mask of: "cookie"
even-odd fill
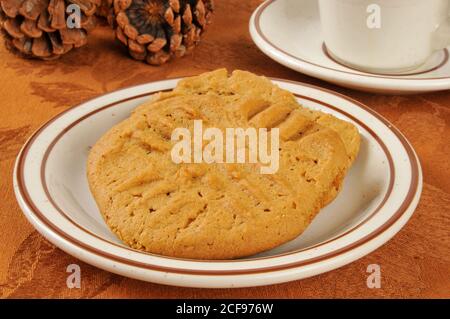
[[[198,259],[231,259],[252,255],[275,247],[293,239],[303,232],[318,212],[337,195],[345,175],[358,153],[360,137],[356,128],[351,124],[320,112],[308,110],[299,105],[291,93],[281,89],[265,78],[243,71],[235,71],[230,75],[223,69],[182,80],[173,91],[155,94],[148,102],[136,108],[129,118],[112,128],[93,146],[88,159],[88,179],[91,191],[106,222],[114,233],[130,247],[152,253],[175,257]],[[279,132],[279,168],[272,174],[261,174],[262,162],[231,163],[223,162],[174,163],[172,152],[175,144],[172,134],[176,129],[183,128],[195,135],[194,127],[200,120],[204,129],[215,128],[226,135],[226,128],[265,129]]]

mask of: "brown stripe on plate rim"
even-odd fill
[[[151,270],[184,274],[199,275],[235,275],[260,273],[294,268],[326,260],[347,252],[373,239],[393,225],[405,212],[409,207],[417,192],[419,171],[418,164],[414,153],[409,144],[400,132],[379,114],[362,104],[345,96],[335,92],[304,83],[279,79],[274,79],[282,82],[291,83],[310,87],[339,96],[359,106],[376,117],[386,125],[397,137],[404,146],[410,160],[412,172],[412,181],[407,195],[399,208],[387,222],[369,234],[357,241],[340,249],[321,256],[297,262],[281,265],[262,268],[237,270],[201,270],[176,268],[153,265],[128,259],[102,251],[66,234],[58,228],[50,221],[46,218],[33,202],[25,186],[24,175],[24,161],[30,147],[40,132],[61,116],[70,110],[79,106],[72,107],[56,116],[36,131],[26,144],[18,159],[17,174],[17,178],[19,191],[28,207],[42,223],[55,233],[72,244],[86,250],[95,255],[132,266]],[[134,99],[150,95],[158,91],[153,91],[109,104],[91,112],[77,121],[80,121],[99,111],[120,103]],[[197,262],[211,262],[206,260],[196,260],[176,258],[169,257],[142,252],[129,248],[131,250],[155,257],[173,259],[182,261]],[[245,262],[263,259],[271,259],[287,255],[298,253],[298,251],[278,255],[253,259],[226,261],[227,262]],[[330,107],[336,110],[352,118],[352,116],[332,106]],[[62,215],[73,224],[75,223],[63,213]],[[122,249],[128,247],[113,243]],[[108,243],[112,243],[95,235],[94,236]],[[300,251],[305,251],[318,245],[306,248]],[[390,163],[390,168],[393,168],[393,163]],[[379,137],[375,135],[377,140],[380,141]],[[226,262],[216,260],[213,262]],[[334,238],[327,242],[338,239]],[[79,228],[79,224],[74,225]],[[322,104],[325,102],[317,101]],[[350,232],[355,229],[347,231]]]
[[[260,6],[257,10],[255,17],[255,27],[256,31],[261,38],[268,44],[277,50],[290,57],[298,61],[306,63],[320,68],[342,73],[359,76],[366,77],[400,80],[431,80],[450,79],[450,76],[445,77],[415,78],[410,78],[404,77],[408,75],[401,76],[397,75],[389,76],[378,75],[374,73],[365,72],[361,73],[356,73],[332,68],[308,61],[294,55],[282,49],[270,41],[262,31],[261,26],[260,20],[262,14],[268,6],[279,0],[268,0]],[[447,49],[445,49],[446,53],[446,58],[444,62],[437,68],[439,68],[446,64],[449,58]],[[340,63],[339,64],[352,70],[354,70]],[[433,69],[425,72],[426,73],[437,69]],[[330,58],[327,53],[326,55],[329,59]],[[336,62],[333,58],[332,60]]]
[[[325,43],[322,43],[322,50],[325,56],[327,57],[335,63],[340,65],[344,67],[361,73],[360,75],[370,74],[374,75],[390,77],[402,77],[418,75],[426,74],[439,69],[447,63],[449,59],[449,52],[447,48],[443,49],[444,55],[442,61],[435,66],[425,70],[418,72],[411,73],[393,74],[373,73],[375,72],[362,71],[350,66],[344,64],[340,62],[335,58],[331,54]]]

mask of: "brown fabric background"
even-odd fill
[[[0,230],[0,298],[30,297],[69,297],[192,298],[225,298],[246,297],[250,298],[351,297],[450,297],[450,91],[414,96],[386,96],[363,93],[337,87],[292,71],[274,62],[262,54],[251,41],[248,31],[248,21],[251,13],[261,1],[217,0],[216,16],[200,47],[191,55],[161,67],[153,67],[131,60],[114,40],[111,31],[105,26],[91,34],[88,46],[70,53],[59,60],[50,62],[22,60],[11,55],[0,44],[0,104],[1,110],[0,133]],[[14,159],[27,137],[44,122],[65,109],[95,96],[131,85],[173,77],[197,74],[220,67],[246,70],[265,75],[306,82],[333,89],[357,99],[381,113],[398,127],[412,143],[420,157],[424,173],[424,187],[421,202],[411,220],[397,236],[373,253],[351,264],[334,271],[301,281],[256,288],[218,290],[178,288],[141,282],[108,273],[83,263],[64,253],[41,237],[26,220],[15,201],[12,185],[12,174]],[[80,264],[82,273],[82,288],[69,290],[66,286],[66,266],[73,263]],[[382,273],[382,289],[368,289],[366,268],[371,263],[380,264]]]

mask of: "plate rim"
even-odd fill
[[[296,71],[322,79],[326,81],[342,85],[344,83],[350,86],[359,88],[409,92],[417,90],[420,91],[434,91],[450,89],[450,76],[434,78],[408,78],[404,76],[393,76],[373,74],[364,72],[360,73],[345,66],[350,71],[336,69],[315,63],[294,55],[272,43],[262,31],[260,22],[261,16],[267,9],[273,3],[287,0],[267,0],[258,6],[252,14],[249,23],[249,30],[252,39],[259,49],[268,56],[277,62]],[[449,52],[446,47],[444,50],[447,61]]]
[[[410,195],[410,199],[402,213],[379,233],[358,245],[338,254],[338,256],[355,249],[373,239],[378,238],[410,210],[413,203],[420,196],[422,180],[420,164],[417,156],[413,148],[403,135],[391,124],[383,117],[363,104],[340,93],[325,89],[312,85],[295,81],[273,78],[270,79],[281,82],[290,83],[299,86],[305,86],[337,96],[357,105],[377,118],[390,130],[394,133],[397,138],[401,141],[408,154],[411,164],[417,164],[417,172],[415,190],[411,191],[413,185],[409,185],[410,189],[405,199]],[[21,207],[27,217],[31,217],[26,214],[31,213],[34,217],[38,217],[35,210],[40,210],[32,203],[27,203],[20,187],[21,180],[24,175],[20,176],[20,162],[24,161],[26,149],[32,145],[36,137],[49,125],[68,112],[74,109],[82,106],[101,97],[138,87],[142,87],[148,85],[178,80],[181,78],[156,81],[121,89],[116,91],[105,94],[80,104],[67,109],[53,117],[39,128],[28,140],[23,147],[17,158],[14,173],[14,187],[17,199],[25,201],[25,207],[31,212],[27,212]],[[293,263],[291,264],[269,267],[262,269],[254,269],[254,271],[247,269],[232,271],[226,271],[208,270],[199,272],[195,270],[190,270],[172,271],[175,270],[181,270],[162,267],[156,269],[160,266],[151,267],[150,270],[184,274],[191,275],[208,275],[206,276],[237,275],[272,272],[301,267],[306,264]],[[184,261],[190,261],[194,263],[204,263],[204,260],[189,260],[181,259]],[[104,104],[94,109],[102,109],[106,107]],[[129,97],[128,100],[138,98],[135,94],[133,97]],[[156,255],[156,257],[163,258],[169,258],[165,256]],[[310,263],[317,263],[324,260],[321,259]],[[324,259],[330,259],[337,256],[334,255]],[[383,243],[393,237],[391,236],[382,242]],[[61,233],[56,232],[57,236],[61,236]],[[82,246],[77,246],[81,249],[86,249]],[[297,251],[287,253],[290,254],[297,253]],[[270,256],[270,258],[277,258],[278,256]],[[259,258],[255,258],[250,260],[251,262]],[[115,103],[116,104],[123,102],[123,100]],[[50,227],[50,231],[56,231]],[[350,113],[346,115],[353,117]],[[322,104],[327,102],[319,101]],[[68,240],[63,235],[63,239]],[[120,259],[115,261],[122,262]],[[69,240],[71,244],[75,243]],[[38,218],[41,222],[43,220]],[[232,262],[238,262],[234,260]]]

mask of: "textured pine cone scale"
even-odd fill
[[[11,51],[25,57],[33,57],[47,60],[56,58],[75,48],[86,45],[88,32],[94,28],[96,24],[95,14],[107,18],[109,23],[115,30],[116,38],[126,46],[131,56],[138,60],[143,60],[152,65],[159,65],[165,63],[173,57],[181,57],[194,48],[199,42],[202,34],[209,23],[214,9],[213,0],[0,0],[0,29],[4,36],[6,45]],[[67,23],[68,14],[65,9],[71,4],[77,4],[81,10],[81,28],[68,28]]]
[[[212,0],[114,0],[112,16],[108,21],[113,21],[117,39],[127,47],[131,56],[138,60],[144,60],[151,65],[161,65],[173,57],[181,57],[191,50],[199,43],[201,35],[205,30],[209,22],[214,8]]]
[[[96,20],[94,15],[101,0],[0,0],[0,28],[4,36],[7,48],[20,55],[26,57],[32,57],[44,59],[53,59],[58,57],[74,48],[80,47],[86,44],[87,40],[87,33],[95,27]],[[71,4],[75,4],[79,6],[81,13],[81,19],[80,28],[68,28],[66,9]]]

